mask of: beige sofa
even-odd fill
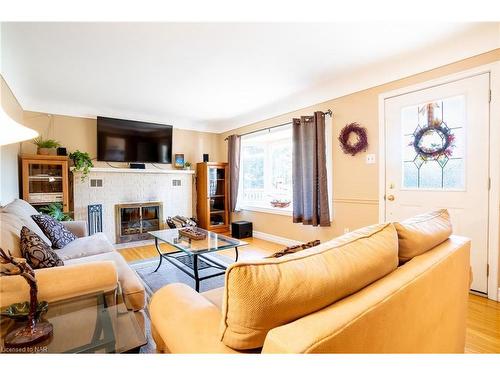
[[[55,250],[59,256],[64,262],[64,266],[36,270],[39,299],[50,302],[85,294],[97,292],[111,292],[117,288],[119,282],[123,295],[123,299],[130,310],[138,311],[143,309],[145,305],[145,294],[144,287],[134,270],[131,269],[124,259],[114,248],[103,233],[97,233],[91,236],[87,236],[86,223],[82,221],[72,221],[62,223],[78,237],[64,248]],[[41,236],[50,246],[50,242],[30,216],[38,212],[25,201],[17,199],[0,209],[0,247],[5,250],[9,250],[15,257],[22,257],[19,236],[22,226],[25,226]],[[29,289],[27,284],[21,276],[7,276],[0,278],[0,306],[4,306],[29,299]]]
[[[447,212],[443,210],[414,218],[400,224],[387,223],[364,228],[327,242],[316,247],[279,258],[238,262],[227,268],[225,287],[200,294],[184,284],[171,284],[155,292],[150,305],[153,335],[159,351],[177,353],[240,353],[251,352],[274,353],[459,353],[464,352],[466,312],[470,279],[469,262],[470,241],[466,238],[451,235],[451,226]]]

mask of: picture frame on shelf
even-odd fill
[[[184,168],[184,162],[185,164],[184,158],[184,154],[175,154],[174,157],[174,167],[177,168]]]

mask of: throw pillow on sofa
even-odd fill
[[[14,236],[18,247],[13,250],[19,249],[19,235],[23,225],[30,229],[42,238],[42,240],[50,246],[52,246],[50,241],[30,216],[40,214],[37,210],[27,202],[21,199],[15,199],[14,201],[1,208],[0,209],[0,216],[5,214],[14,216],[18,219],[15,220],[5,217],[6,221],[1,217],[0,220],[4,223],[8,221],[9,225],[13,224],[11,233],[11,237]],[[21,221],[22,225],[19,225],[19,221]],[[1,228],[3,232],[5,228]],[[0,240],[4,240],[1,237]]]
[[[310,248],[316,246],[320,244],[320,240],[315,240],[303,244],[291,246],[285,248],[265,258],[278,258],[288,254],[296,253],[298,251]]]
[[[20,233],[21,251],[28,264],[34,269],[55,267],[64,265],[63,261],[58,256],[39,236],[28,228],[23,226]]]
[[[440,210],[418,215],[404,221],[394,224],[397,231],[399,242],[399,255],[400,265],[410,260],[414,257],[422,254],[426,252],[448,239],[452,232],[452,227],[449,214],[445,208]]]
[[[52,243],[53,248],[60,249],[64,247],[69,243],[77,239],[75,235],[67,229],[59,222],[50,216],[45,214],[41,214],[39,215],[32,215],[33,220],[35,221]]]
[[[321,309],[361,289],[395,270],[398,265],[398,238],[393,223],[386,223],[363,228],[305,250],[281,258],[245,260],[231,264],[226,271],[222,311],[220,338],[225,345],[237,350],[253,349],[262,347],[268,332],[274,328],[278,327]]]

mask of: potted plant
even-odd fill
[[[61,145],[60,142],[57,141],[53,139],[45,139],[41,136],[40,136],[33,139],[31,142],[37,146],[37,154],[42,155],[47,155],[56,154],[56,150],[55,149]]]
[[[93,166],[92,160],[90,156],[87,152],[82,152],[77,150],[74,152],[69,154],[69,158],[73,161],[74,166],[74,170],[82,173],[81,179],[82,183],[87,177],[90,172],[90,170]]]
[[[184,163],[184,169],[186,170],[190,170],[191,168],[191,163],[187,161]]]
[[[44,207],[40,208],[40,211],[52,217],[58,221],[71,221],[72,219],[67,213],[63,212],[63,207],[61,203],[57,202],[55,203],[51,203]]]

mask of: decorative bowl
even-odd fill
[[[27,320],[29,313],[30,303],[26,301],[21,303],[15,303],[9,306],[1,312],[1,316],[7,317],[14,320],[19,321]],[[48,311],[48,301],[39,301],[35,315],[35,319],[39,320],[38,319],[44,314]]]
[[[281,200],[275,199],[271,201],[270,202],[271,206],[277,208],[286,208],[290,205],[291,201],[287,200]]]
[[[179,229],[178,233],[182,236],[195,240],[203,240],[207,237],[206,233],[200,231],[195,228],[189,227],[184,227],[186,228]]]

